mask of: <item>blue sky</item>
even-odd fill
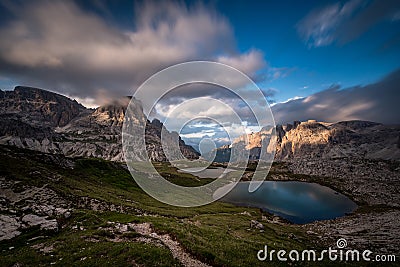
[[[26,85],[40,87],[66,95],[92,107],[103,104],[113,98],[132,94],[139,85],[156,72],[174,64],[196,60],[210,60],[230,65],[248,74],[266,94],[270,102],[276,102],[273,111],[279,123],[287,122],[295,115],[302,119],[322,119],[326,120],[367,119],[391,123],[400,123],[400,119],[386,115],[400,113],[390,100],[399,98],[398,87],[393,85],[400,66],[400,1],[351,0],[343,1],[113,1],[102,0],[82,1],[4,1],[0,3],[0,88],[10,90],[16,85]],[[161,117],[187,98],[204,96],[215,97],[226,101],[246,113],[231,96],[213,89],[197,87],[193,90],[181,90],[160,102],[158,113]],[[329,109],[329,113],[342,115],[333,117],[328,114],[329,103],[342,103],[338,100],[343,98],[342,90],[350,97],[359,98],[346,102],[348,106],[340,107],[341,111]],[[366,116],[368,109],[375,108],[380,110],[379,116]],[[284,104],[278,104],[296,97],[304,97]],[[377,87],[385,97],[376,97]],[[245,125],[252,125],[252,121],[246,121]],[[210,115],[217,115],[210,108]],[[204,129],[204,134],[209,133],[209,129]],[[310,114],[309,110],[319,110]],[[325,110],[315,109],[324,106]],[[386,82],[389,76],[391,83]]]
[[[345,87],[360,85],[365,85],[381,79],[398,68],[400,60],[400,4],[396,1],[353,1],[212,1],[201,2],[197,1],[179,2],[190,10],[194,10],[198,5],[202,5],[211,13],[226,20],[233,32],[234,41],[232,45],[239,53],[245,53],[253,49],[262,53],[266,66],[257,70],[263,75],[268,75],[267,79],[257,82],[262,89],[275,89],[274,101],[280,102],[296,96],[306,96],[327,88],[335,83]],[[139,27],[136,18],[141,9],[141,2],[123,1],[77,1],[76,5],[85,12],[96,15],[107,24],[121,30],[136,31]],[[313,13],[320,14],[330,9],[336,9],[336,13],[319,23],[333,24],[332,29],[326,32],[332,35],[333,40],[324,45],[318,46],[312,44],[312,40],[308,42],[301,36],[299,29],[301,22]],[[12,2],[4,1],[1,14],[3,27],[16,17],[9,10]],[[21,79],[3,73],[0,85],[5,88],[18,84]],[[363,15],[369,20],[374,20],[356,34],[346,29],[348,25],[366,23],[361,19]],[[355,6],[347,15],[340,17],[340,13],[347,4]],[[17,3],[13,5],[16,10],[26,5]],[[343,41],[345,34],[356,35]],[[161,16],[157,20],[166,19]],[[363,14],[371,12],[368,16]],[[206,54],[204,58],[210,57]]]
[[[288,73],[286,77],[265,82],[263,86],[278,89],[275,97],[277,101],[282,101],[295,96],[305,96],[327,88],[333,84],[339,84],[344,87],[359,85],[365,85],[378,80],[398,68],[400,64],[400,18],[395,19],[396,9],[394,3],[392,11],[373,24],[358,36],[349,41],[341,42],[338,37],[330,43],[322,46],[311,47],[300,37],[296,26],[311,12],[315,10],[323,10],[331,6],[337,5],[339,9],[351,1],[255,1],[251,4],[247,1],[235,1],[231,4],[221,1],[217,5],[222,14],[228,17],[233,26],[237,40],[238,46],[241,51],[245,51],[252,47],[262,50],[266,60],[272,67],[286,69]],[[359,7],[355,8],[353,18],[372,5],[371,1],[360,2]],[[353,21],[349,19],[342,22],[344,27]],[[399,4],[397,4],[397,15],[399,11]]]

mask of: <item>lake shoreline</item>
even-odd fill
[[[226,190],[229,190],[229,186],[218,189],[215,193],[215,197],[225,202],[231,203],[235,205],[259,208],[265,211],[284,218],[295,224],[304,224],[316,221],[338,218],[354,212],[358,206],[352,200],[328,187],[313,182],[293,181],[288,181],[284,182],[278,181],[264,181],[256,191],[252,192],[248,192],[248,186],[251,182],[242,182],[238,184],[226,194]],[[220,198],[221,194],[224,197]]]

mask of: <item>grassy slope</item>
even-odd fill
[[[187,251],[199,259],[217,266],[276,266],[278,262],[259,262],[255,254],[267,244],[270,249],[319,249],[318,244],[314,244],[301,229],[294,225],[281,225],[264,222],[265,228],[264,232],[249,228],[250,220],[255,219],[260,221],[262,213],[259,209],[239,207],[219,202],[196,208],[177,208],[158,202],[143,192],[136,184],[128,172],[118,164],[97,159],[78,159],[74,169],[62,168],[43,159],[42,154],[20,150],[5,153],[0,147],[0,175],[31,185],[40,186],[46,185],[74,203],[81,197],[85,196],[103,201],[110,204],[120,205],[130,212],[122,213],[107,211],[103,212],[84,209],[75,209],[71,217],[65,221],[61,230],[57,233],[44,233],[34,228],[11,240],[0,242],[0,266],[9,266],[17,262],[34,266],[55,263],[61,265],[116,266],[137,264],[149,266],[170,266],[179,265],[167,248],[149,244],[129,241],[129,235],[125,242],[116,243],[107,240],[107,233],[97,230],[109,222],[150,222],[158,233],[168,233],[179,241]],[[157,166],[163,174],[169,173],[173,181],[183,185],[192,186],[209,181],[180,174],[165,164]],[[30,246],[43,243],[54,246],[54,251],[50,254],[43,254]],[[57,183],[46,178],[56,175],[62,177]],[[79,231],[71,229],[75,225],[81,225],[85,230]],[[42,175],[33,179],[31,173],[38,170]],[[86,241],[85,237],[96,237],[98,242]],[[32,241],[27,240],[38,236],[46,236]],[[242,214],[245,210],[251,216]],[[157,216],[143,216],[144,213]],[[10,246],[15,248],[9,251]]]

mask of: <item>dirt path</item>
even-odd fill
[[[150,224],[148,223],[143,223],[139,224],[129,224],[137,233],[154,238],[160,241],[169,248],[174,258],[177,258],[184,266],[191,267],[209,267],[211,266],[198,260],[194,258],[189,254],[185,252],[181,245],[176,241],[171,238],[168,234],[160,235],[154,232]]]

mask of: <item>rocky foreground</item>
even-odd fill
[[[239,207],[219,202],[196,208],[180,208],[167,205],[154,200],[137,186],[127,170],[119,163],[97,159],[67,158],[61,155],[46,154],[9,146],[0,146],[0,257],[2,266],[80,265],[99,266],[234,266],[265,266],[265,262],[257,261],[256,252],[267,244],[275,248],[305,248],[314,244],[302,229],[295,225],[280,223],[279,219],[254,208]],[[157,163],[159,167],[173,175],[180,175],[174,169],[163,163]],[[187,175],[179,182],[188,185],[198,180]]]
[[[373,206],[380,205],[395,208],[400,208],[400,162],[396,161],[369,160],[365,159],[344,158],[326,160],[300,160],[292,161],[287,163],[288,168],[292,173],[309,175],[315,177],[319,177],[320,183],[327,184],[331,187],[339,190],[350,197],[358,203]]]
[[[99,234],[106,236],[107,242],[134,242],[154,244],[171,250],[173,255],[190,266],[197,266],[190,264],[199,260],[183,247],[181,241],[174,239],[173,234],[155,229],[152,223],[176,218],[179,226],[186,223],[195,229],[207,223],[213,229],[218,226],[218,232],[226,238],[232,235],[236,237],[244,235],[233,230],[264,232],[269,236],[271,226],[284,231],[290,229],[286,236],[276,237],[283,242],[287,238],[307,246],[323,247],[333,246],[338,238],[346,238],[350,248],[369,249],[377,253],[387,253],[399,255],[400,240],[399,207],[399,166],[383,161],[352,162],[341,159],[335,166],[322,162],[313,162],[315,173],[302,174],[311,161],[297,163],[280,163],[273,166],[268,179],[275,180],[294,180],[320,183],[345,194],[358,203],[359,207],[353,214],[332,220],[320,221],[303,225],[293,225],[269,214],[254,213],[254,210],[241,208],[236,218],[244,217],[244,226],[235,226],[229,222],[232,218],[222,224],[209,218],[205,221],[193,214],[198,214],[198,209],[182,210],[167,207],[157,208],[161,205],[140,191],[122,191],[118,189],[132,188],[133,180],[123,167],[118,163],[71,159],[56,155],[30,152],[9,147],[1,147],[2,165],[0,176],[0,243],[8,244],[3,252],[14,249],[14,243],[28,234],[26,241],[36,252],[48,255],[57,251],[56,247],[50,246],[45,239],[71,231],[90,243],[101,242],[102,238]],[[134,216],[125,223],[109,219],[97,226],[97,232],[92,233],[84,222],[77,221],[77,217],[82,211],[103,214],[113,213]],[[371,187],[364,186],[368,181],[368,173],[372,172],[377,178]],[[229,214],[225,207],[210,209],[217,214]],[[20,170],[10,162],[22,161],[24,167]],[[190,238],[190,230],[182,229],[184,238]],[[209,232],[201,234],[203,238],[211,238],[215,233],[208,237]],[[214,264],[200,259],[199,264]],[[348,172],[346,166],[353,166],[352,172]],[[207,206],[203,208],[207,214],[211,212]],[[350,179],[340,178],[346,173]],[[263,235],[260,239],[266,242],[267,238]],[[120,172],[125,173],[124,178],[120,178]],[[248,237],[246,242],[252,242],[252,237]],[[112,184],[108,184],[108,179],[112,179]],[[361,171],[365,175],[356,175]],[[375,164],[381,168],[373,168]]]

